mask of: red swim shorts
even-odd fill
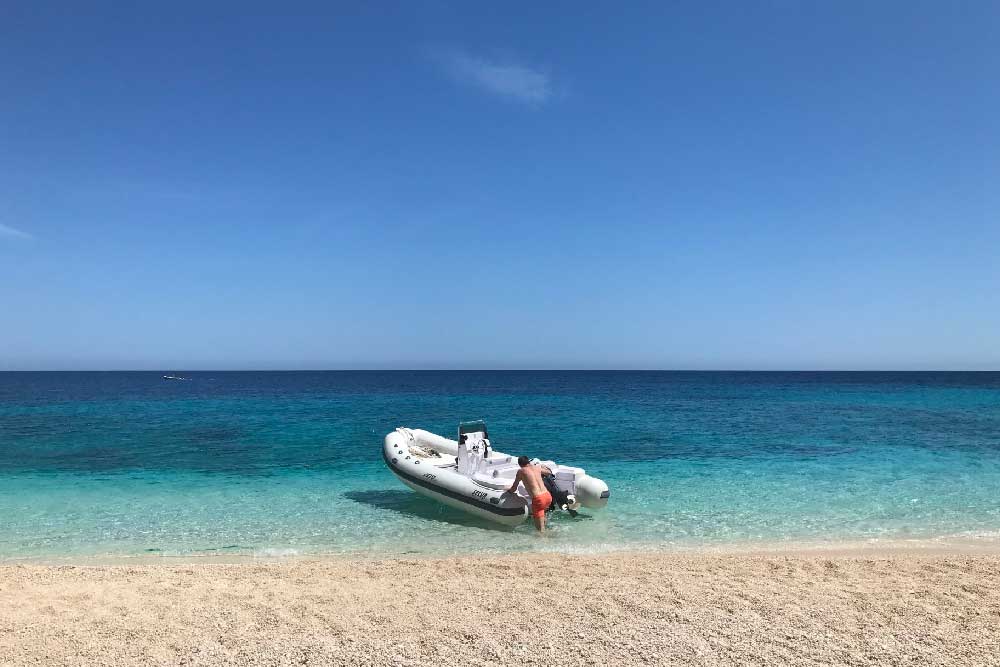
[[[532,517],[537,518],[544,516],[545,513],[552,502],[552,498],[550,493],[546,491],[546,492],[532,498],[531,511]]]

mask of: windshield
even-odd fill
[[[464,434],[482,432],[486,438],[488,437],[486,424],[484,420],[475,420],[471,421],[464,421],[459,423],[459,436]]]

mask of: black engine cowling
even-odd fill
[[[552,497],[552,501],[546,511],[551,511],[557,508],[567,510],[574,518],[577,514],[577,511],[569,508],[568,493],[557,488],[554,475],[542,475],[542,481]]]

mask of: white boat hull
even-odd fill
[[[459,473],[454,458],[458,452],[458,443],[429,432],[416,429],[400,428],[384,437],[383,453],[385,463],[397,478],[416,492],[445,504],[495,523],[513,527],[524,522],[530,514],[530,499],[521,486],[515,494],[505,490],[512,483],[516,465],[511,457],[495,451],[489,463],[483,462],[481,473],[473,475]],[[552,462],[545,462],[573,478],[574,492],[581,505],[592,508],[602,507],[607,504],[610,493],[606,484],[599,479],[587,476],[582,469],[556,465]]]
[[[413,456],[410,450],[410,442],[403,433],[397,431],[386,435],[383,450],[383,455],[387,465],[396,477],[416,492],[455,508],[494,522],[510,526],[514,526],[524,522],[529,513],[529,504],[522,496],[484,487],[448,467],[435,466],[427,459]],[[435,450],[447,457],[451,455],[446,446]],[[442,460],[442,464],[454,466],[449,460]]]

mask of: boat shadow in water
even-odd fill
[[[510,532],[512,528],[480,519],[412,492],[393,490],[363,490],[343,492],[343,496],[347,499],[374,507],[428,520],[444,522],[478,529],[505,532]]]

